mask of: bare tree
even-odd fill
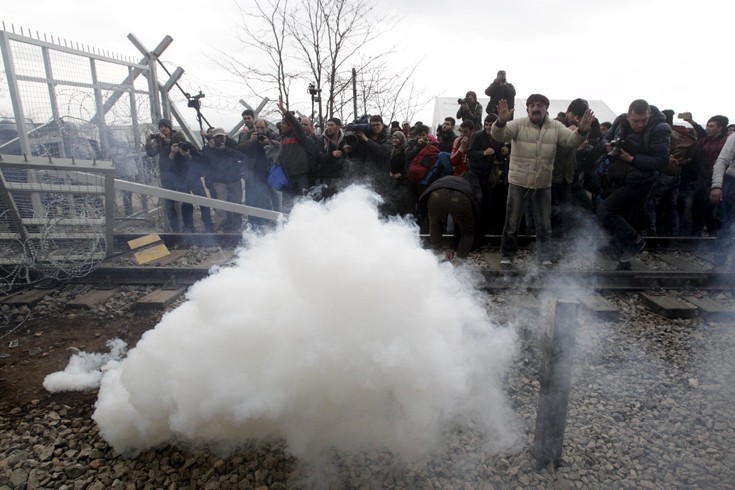
[[[384,120],[404,119],[412,120],[416,113],[435,97],[421,94],[425,91],[417,89],[415,81],[415,73],[420,65],[420,61],[410,67],[398,72],[394,71],[387,62],[381,62],[359,72],[357,78],[358,91],[360,95],[358,107],[366,114],[374,113],[383,115]]]
[[[289,100],[291,83],[303,75],[297,71],[288,71],[299,66],[288,56],[293,41],[288,28],[288,16],[292,10],[289,6],[289,0],[252,0],[253,10],[249,5],[248,10],[241,8],[241,21],[239,28],[238,39],[246,49],[253,49],[262,56],[260,63],[256,56],[247,56],[247,62],[240,61],[229,53],[221,52],[222,57],[213,60],[232,73],[240,77],[253,94],[263,97],[262,91],[276,89],[279,97],[288,104]]]
[[[390,19],[372,4],[361,0],[252,0],[255,8],[247,7],[254,13],[248,13],[242,8],[239,38],[245,48],[254,49],[264,55],[264,63],[258,64],[253,56],[246,56],[247,62],[236,61],[228,54],[224,60],[214,60],[240,77],[253,94],[262,96],[261,91],[276,89],[288,104],[292,83],[313,83],[318,95],[311,94],[315,102],[318,96],[320,120],[324,104],[324,118],[336,116],[346,120],[346,115],[357,117],[350,108],[353,101],[351,72],[353,68],[370,79],[370,83],[362,83],[362,100],[371,99],[371,108],[390,110],[390,114],[417,109],[416,101],[409,103],[406,98],[390,103],[391,96],[396,99],[413,90],[412,78],[415,67],[402,74],[388,73],[388,60],[394,48],[380,45],[377,40],[396,26],[400,19]],[[380,102],[372,101],[373,97],[380,97]]]

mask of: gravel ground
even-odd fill
[[[692,320],[669,320],[647,312],[633,292],[606,297],[622,310],[618,322],[602,321],[580,312],[564,452],[564,464],[559,468],[535,469],[529,451],[533,441],[539,381],[541,315],[537,307],[528,304],[519,308],[506,291],[486,294],[486,303],[499,322],[518,329],[523,346],[507,383],[507,390],[521,421],[521,446],[505,454],[485,454],[482,439],[469,427],[448,427],[445,449],[430,460],[419,463],[402,463],[388,454],[375,451],[349,457],[333,454],[328,471],[318,480],[308,479],[315,471],[292,458],[281,441],[241,448],[233,454],[221,455],[170,445],[151,450],[129,460],[116,455],[100,437],[91,419],[95,394],[58,395],[26,405],[0,408],[0,489],[23,488],[107,489],[112,488],[252,488],[256,489],[311,488],[431,488],[454,489],[548,488],[576,489],[599,488],[688,488],[727,489],[735,486],[735,388],[731,380],[735,374],[735,324]],[[51,315],[57,310],[46,301],[36,314]],[[730,293],[719,293],[717,300],[733,303]],[[108,310],[89,313],[104,318],[111,314]],[[141,290],[126,292],[137,297]]]

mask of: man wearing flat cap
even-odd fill
[[[588,108],[580,120],[576,130],[567,129],[561,122],[550,119],[548,115],[549,99],[541,94],[533,94],[526,99],[527,117],[511,120],[512,111],[508,106],[508,102],[504,99],[498,103],[498,117],[491,129],[491,136],[498,141],[511,142],[511,149],[508,180],[509,186],[506,207],[506,217],[501,242],[501,266],[508,267],[512,265],[517,249],[517,240],[518,230],[527,202],[531,202],[537,240],[536,259],[543,266],[551,266],[551,254],[549,243],[551,232],[551,189],[553,166],[558,146],[575,148],[583,142],[591,126],[594,114]]]

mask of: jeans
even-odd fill
[[[526,205],[530,202],[535,226],[537,249],[537,259],[541,261],[550,259],[549,242],[551,234],[551,188],[539,189],[532,189],[510,184],[507,198],[505,223],[501,240],[501,254],[503,258],[514,258],[518,248],[517,242],[518,230]]]
[[[282,192],[283,202],[282,211],[285,213],[289,213],[293,207],[296,198],[304,195],[304,191],[308,188],[308,175],[307,173],[289,177],[291,184],[291,188]]]
[[[680,180],[680,176],[676,175],[664,175],[655,183],[650,191],[645,203],[644,208],[646,219],[646,234],[654,237],[657,233],[657,211],[661,211],[668,219],[668,226],[663,230],[658,230],[658,232],[663,232],[670,236],[679,236],[679,215],[677,207],[679,192]]]
[[[627,184],[614,189],[609,196],[602,201],[597,209],[597,217],[600,224],[610,235],[614,245],[620,253],[627,249],[633,248],[641,237],[636,230],[629,224],[628,220],[632,212],[642,206],[646,199],[653,184],[648,182],[641,184]]]

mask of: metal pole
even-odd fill
[[[25,119],[25,116],[19,91],[18,82],[9,41],[6,31],[0,31],[0,47],[2,50],[3,61],[5,68],[10,98],[12,103],[18,136],[22,152],[27,155],[32,155]]]
[[[357,88],[356,73],[356,69],[352,68],[352,74],[353,96],[353,101],[354,119],[356,120],[359,116],[358,117],[357,104]]]
[[[562,451],[571,381],[571,376],[574,341],[577,324],[577,313],[578,303],[570,301],[551,302],[546,332],[543,340],[540,375],[540,388],[534,441],[532,451],[538,470],[552,462],[556,468],[562,464]]]
[[[47,81],[49,96],[49,100],[51,105],[53,120],[57,123],[60,138],[59,149],[59,156],[62,158],[67,158],[65,143],[63,122],[60,117],[57,98],[56,96],[55,85],[53,82],[53,72],[50,57],[49,48],[44,46],[42,48],[42,53]]]

